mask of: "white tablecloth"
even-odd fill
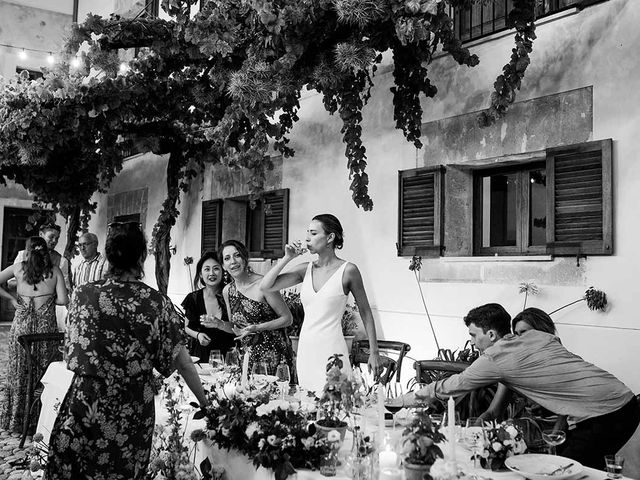
[[[47,444],[57,413],[58,407],[64,398],[73,378],[73,373],[66,369],[66,364],[62,362],[55,362],[50,365],[42,379],[44,386],[42,397],[42,408],[36,431],[42,433]],[[273,480],[274,476],[272,472],[261,467],[256,470],[249,458],[236,451],[221,450],[207,441],[197,443],[198,450],[196,457],[197,464],[207,456],[213,465],[225,467],[227,480]],[[481,469],[473,469],[471,464],[467,463],[463,468],[468,473],[474,473],[482,477],[498,480],[522,480],[523,476],[510,472],[493,472]],[[606,472],[586,467],[582,473],[574,476],[569,480],[606,480]],[[327,480],[318,471],[300,470],[290,480]],[[164,424],[168,418],[168,414],[159,396],[156,396],[156,424]],[[185,437],[189,438],[190,432],[197,428],[205,428],[205,419],[195,420],[191,418],[185,426],[187,432]],[[470,458],[470,453],[458,445],[456,449],[456,457],[461,465],[466,463],[459,459]],[[350,480],[344,468],[339,468],[334,480]],[[348,431],[342,450],[348,450],[351,444],[351,438]],[[445,454],[449,451],[447,446],[443,445],[442,449]],[[395,435],[399,435],[400,429],[396,428]]]

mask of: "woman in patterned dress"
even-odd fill
[[[143,262],[146,256],[146,242],[138,224],[118,224],[110,224],[106,247],[106,253],[110,266],[110,274],[107,279],[81,286],[75,291],[70,304],[66,344],[68,368],[75,373],[72,383],[63,401],[51,435],[46,475],[47,480],[68,479],[119,480],[143,479],[147,473],[155,416],[154,408],[153,367],[166,377],[177,369],[200,403],[207,404],[202,386],[184,343],[184,321],[177,313],[168,297],[141,282]]]
[[[25,260],[10,266],[0,273],[0,285],[15,276],[17,299],[0,287],[0,296],[9,300],[16,310],[9,336],[8,361],[5,386],[0,414],[0,428],[21,433],[23,426],[24,403],[28,386],[26,355],[24,349],[18,344],[18,337],[24,334],[45,333],[53,333],[58,331],[55,309],[55,305],[66,305],[68,301],[64,279],[60,268],[52,264],[46,241],[39,237],[31,237],[27,242],[25,253]],[[48,359],[52,359],[57,353],[57,344],[44,342],[34,348],[34,369],[32,392],[44,372],[42,368]],[[33,415],[34,428],[38,412]]]
[[[252,271],[248,266],[249,256],[247,249],[240,241],[228,240],[221,245],[219,250],[224,270],[232,277],[232,282],[224,287],[223,294],[229,313],[229,317],[244,348],[249,348],[249,371],[255,362],[266,363],[269,374],[275,374],[277,365],[283,360],[289,365],[293,381],[294,377],[294,369],[292,350],[285,328],[292,324],[292,316],[279,291],[263,294],[259,287],[262,276]]]

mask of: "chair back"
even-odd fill
[[[18,336],[18,341],[25,351],[26,360],[29,379],[39,380],[51,362],[62,360],[62,353],[58,350],[64,340],[64,333],[60,332],[53,333],[46,333],[26,334]]]
[[[406,355],[411,349],[410,345],[404,342],[383,340],[378,340],[378,347],[380,355],[381,363],[384,369],[380,377],[380,381],[385,384],[391,381],[395,377],[396,382],[401,381],[401,371],[403,360]],[[363,364],[367,364],[370,351],[370,345],[368,340],[358,340],[353,342],[351,358],[353,365]]]
[[[527,453],[547,453],[548,449],[542,437],[542,429],[534,419],[529,417],[521,417],[512,420],[515,426],[521,431],[524,440],[527,446]]]

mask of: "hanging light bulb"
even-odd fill
[[[22,60],[28,59],[27,58],[28,56],[26,51],[24,50],[26,49],[22,49],[18,54],[18,57]]]
[[[71,61],[70,64],[72,68],[78,68],[80,65],[80,60],[78,57],[74,57]]]
[[[119,67],[119,72],[122,74],[124,74],[128,72],[130,68],[128,64],[126,62],[122,62]]]
[[[55,57],[54,56],[50,51],[46,59],[48,64],[53,65],[55,61]]]

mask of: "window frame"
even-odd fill
[[[508,255],[541,255],[547,252],[547,245],[528,245],[530,236],[530,183],[525,177],[533,170],[539,169],[546,170],[546,162],[542,160],[501,167],[477,169],[473,173],[473,256]],[[483,223],[482,218],[483,178],[490,175],[517,173],[517,179],[516,205],[517,214],[516,246],[500,246],[486,247],[482,246],[482,233]],[[547,179],[547,212],[549,202],[548,183]]]

